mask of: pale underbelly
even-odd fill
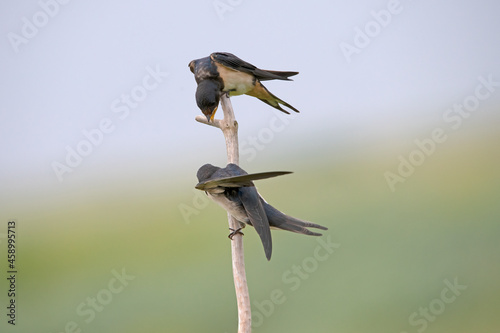
[[[229,69],[223,66],[218,66],[219,75],[224,78],[224,84],[223,91],[228,92],[230,96],[235,96],[245,94],[252,90],[254,87],[254,77],[249,74]]]
[[[249,219],[244,208],[240,205],[232,201],[228,200],[224,194],[212,194],[208,193],[209,197],[224,209],[232,216],[239,221],[244,223],[248,223]]]

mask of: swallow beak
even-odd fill
[[[206,114],[207,121],[210,122],[212,121],[213,122],[215,114],[218,108],[219,107],[215,107],[215,109],[213,110],[211,114]]]

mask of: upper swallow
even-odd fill
[[[212,120],[218,107],[221,92],[222,93],[228,93],[230,97],[245,94],[255,97],[277,109],[288,114],[290,113],[283,109],[280,104],[281,104],[296,112],[300,112],[297,109],[277,97],[267,90],[261,82],[268,80],[287,80],[291,81],[290,76],[298,75],[298,72],[286,71],[262,70],[230,53],[220,52],[216,52],[207,57],[194,60],[190,62],[188,66],[193,74],[198,85],[196,93],[196,101],[198,106],[206,117],[208,121]]]
[[[321,234],[309,230],[306,228],[314,228],[328,230],[323,226],[289,216],[281,212],[266,202],[258,192],[253,182],[255,180],[269,178],[291,173],[287,171],[280,171],[249,174],[237,165],[230,163],[224,168],[217,167],[210,164],[203,165],[197,172],[198,183],[195,188],[206,192],[208,196],[222,207],[237,220],[243,223],[248,224],[254,227],[259,235],[264,248],[266,258],[270,261],[272,250],[271,227],[307,235],[321,236]]]

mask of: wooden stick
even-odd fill
[[[251,308],[246,276],[244,258],[243,240],[242,235],[237,233],[234,236],[231,242],[233,276],[236,294],[238,310],[238,333],[251,333]],[[212,122],[208,122],[205,116],[200,115],[196,117],[196,121],[221,129],[225,138],[227,153],[227,159],[229,163],[239,164],[238,131],[238,124],[235,118],[231,103],[229,97],[222,93],[221,100],[221,105],[223,110],[224,116],[223,120],[216,119]],[[229,228],[236,230],[241,227],[240,222],[235,219],[228,213]]]

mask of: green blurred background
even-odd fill
[[[169,4],[112,1],[103,5],[74,2],[64,5],[42,30],[16,53],[7,38],[3,39],[0,125],[2,158],[0,168],[0,287],[0,332],[236,332],[237,318],[226,213],[195,188],[197,169],[203,164],[226,165],[225,146],[220,131],[193,121],[198,112],[194,99],[195,83],[186,63],[215,51],[230,51],[262,68],[301,71],[294,82],[268,83],[267,88],[302,111],[299,115],[281,115],[261,102],[247,96],[231,98],[240,126],[241,166],[249,172],[291,170],[293,174],[256,183],[265,200],[286,213],[327,226],[329,230],[320,238],[273,230],[274,254],[268,263],[257,235],[251,227],[245,228],[244,245],[255,332],[499,332],[500,220],[500,91],[498,87],[455,127],[443,117],[476,93],[479,77],[500,81],[500,47],[494,40],[499,4],[485,0],[474,4],[401,2],[404,10],[349,63],[339,47],[341,42],[353,42],[356,29],[373,20],[372,12],[387,9],[388,1],[320,2],[283,5],[279,2],[223,2],[233,9],[220,13],[217,1]],[[68,146],[74,148],[85,139],[81,131],[94,129],[106,117],[117,127],[60,182],[51,166],[54,161],[64,162]],[[125,120],[112,111],[112,102],[141,83],[148,66],[170,73]],[[7,325],[7,221],[17,221],[17,326]],[[447,138],[422,159],[407,178],[391,187],[386,180],[387,171],[397,175],[401,160],[420,155],[415,140],[426,143],[438,127]],[[43,7],[36,1],[24,1],[2,6],[1,34],[20,33],[24,16],[30,18]],[[276,13],[288,19],[276,21]],[[449,285],[460,285],[454,292]]]
[[[411,326],[408,317],[441,296],[446,280],[468,286],[433,322],[428,322],[427,332],[492,332],[499,327],[498,310],[500,265],[498,260],[500,160],[498,148],[499,134],[495,126],[483,125],[480,132],[471,125],[459,133],[452,133],[448,142],[437,147],[436,152],[392,193],[383,178],[383,173],[394,168],[393,151],[380,149],[377,154],[346,153],[350,158],[324,155],[327,146],[297,153],[292,175],[259,183],[259,191],[275,206],[295,216],[309,219],[329,227],[323,238],[339,245],[331,254],[321,250],[322,261],[312,259],[319,244],[316,238],[277,231],[273,232],[275,246],[272,261],[266,262],[258,237],[253,230],[246,229],[245,242],[247,277],[255,314],[260,313],[254,332],[415,332],[422,324]],[[234,332],[237,324],[226,215],[219,207],[196,196],[191,189],[196,182],[194,177],[184,177],[170,186],[132,186],[120,189],[87,188],[43,198],[26,210],[18,209],[18,329],[23,332],[63,332],[64,324],[75,321],[84,332]],[[113,269],[134,277],[90,323],[75,312],[78,306],[108,287]],[[268,302],[274,289],[281,290],[280,303],[271,308]],[[292,272],[293,266],[306,266],[307,279]],[[194,214],[184,219],[180,207],[189,206]],[[297,159],[307,155],[307,163]],[[296,280],[284,280],[283,274]],[[404,147],[411,152],[412,143]],[[5,279],[0,288],[6,289]]]

